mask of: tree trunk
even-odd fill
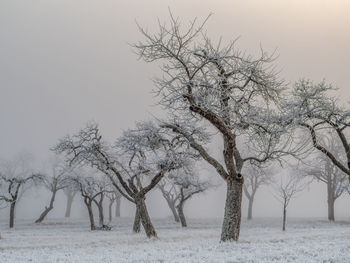
[[[96,205],[98,209],[99,215],[99,227],[103,228],[104,224],[104,220],[103,205],[104,194],[102,192],[100,195],[100,199],[99,201],[93,200]]]
[[[334,207],[335,201],[333,197],[332,196],[328,196],[328,220],[331,221],[335,221],[334,211]]]
[[[284,203],[283,210],[283,221],[282,230],[285,231],[286,229],[286,206]]]
[[[90,226],[91,230],[96,230],[95,223],[94,224],[94,219],[92,207],[92,200],[88,200],[87,198],[84,198],[84,203],[85,203],[88,210],[89,218],[90,222]]]
[[[114,200],[110,200],[109,207],[108,206],[109,210],[109,222],[113,221],[112,220],[112,206],[114,202]]]
[[[45,209],[41,214],[37,220],[36,219],[35,223],[40,223],[44,220],[47,215],[53,208],[54,200],[55,202],[56,191],[55,191],[53,192],[52,193],[52,194],[49,207],[45,207]]]
[[[102,227],[104,226],[104,218],[103,209],[103,205],[101,204],[98,205],[99,217],[99,226]]]
[[[155,237],[157,237],[157,234],[154,228],[148,213],[147,208],[145,203],[144,198],[140,198],[139,200],[135,200],[136,202],[137,209],[139,210],[139,214],[140,216],[141,222],[148,238]]]
[[[175,222],[179,222],[180,221],[178,213],[176,210],[175,203],[170,200],[168,200],[166,199],[168,205],[173,215]]]
[[[11,203],[10,208],[10,214],[9,227],[12,228],[13,228],[14,224],[15,210],[16,201],[15,201]]]
[[[181,224],[182,227],[187,227],[186,219],[184,214],[183,209],[184,204],[182,203],[180,203],[177,207],[177,209],[179,217]]]
[[[115,217],[120,217],[120,212],[121,202],[121,198],[119,195],[116,199],[116,204],[115,209],[116,207],[115,213]]]
[[[137,206],[136,205],[135,218],[134,216],[133,232],[135,233],[139,233],[140,231],[140,225],[141,223],[139,210]]]
[[[252,219],[252,211],[254,198],[252,197],[248,199],[248,214],[247,219],[250,220]]]
[[[233,180],[230,178],[226,181],[227,185],[227,194],[226,198],[224,218],[222,227],[221,240],[222,242],[229,241],[237,241],[239,237],[240,230],[241,216],[241,206],[242,198],[243,180],[239,181]]]
[[[68,196],[67,194],[67,201],[66,206],[65,217],[68,218],[70,217],[71,213],[71,209],[74,198],[74,193],[73,195],[69,194]]]

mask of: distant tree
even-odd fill
[[[186,201],[187,201],[195,195],[203,192],[207,190],[212,186],[209,181],[200,180],[197,176],[193,175],[189,174],[191,175],[175,177],[177,178],[174,180],[174,184],[178,186],[179,190],[179,200],[177,205],[176,206],[179,217],[182,227],[187,227],[187,224],[184,212],[184,206]]]
[[[109,215],[109,221],[112,221],[112,207],[114,203],[116,203],[115,210],[115,215],[116,217],[120,217],[120,204],[121,194],[115,189],[111,189],[110,191],[106,193],[106,196],[109,201],[108,207]],[[119,205],[118,203],[119,201]]]
[[[291,96],[283,107],[286,111],[285,123],[295,127],[304,129],[308,133],[312,146],[326,156],[336,166],[343,172],[348,175],[350,181],[350,143],[348,137],[348,132],[350,129],[350,110],[342,105],[339,100],[330,94],[336,90],[332,85],[328,85],[324,81],[316,84],[309,80],[301,79],[294,86]],[[341,144],[343,150],[335,152],[329,147],[332,145],[326,145],[324,139],[326,133],[337,137]]]
[[[91,170],[83,169],[79,169],[79,171],[75,171],[75,175],[71,175],[70,178],[71,182],[74,183],[79,190],[88,211],[89,218],[90,222],[90,230],[100,230],[104,229],[108,230],[111,228],[104,224],[103,210],[103,206],[102,206],[104,194],[108,190],[106,182],[102,176],[99,176],[99,172]],[[93,209],[92,205],[95,203],[97,205],[99,213],[99,227],[96,227],[94,219]]]
[[[24,186],[41,178],[41,175],[32,171],[29,164],[31,156],[27,155],[20,155],[11,161],[7,161],[3,160],[0,165],[0,201],[7,202],[10,206],[10,210],[9,227],[13,228],[14,224],[15,212],[15,208],[21,195],[22,195],[25,189]]]
[[[166,201],[168,206],[170,209],[173,215],[175,222],[180,222],[179,216],[176,209],[176,204],[178,201],[180,197],[177,186],[174,184],[172,180],[167,177],[164,177],[158,184],[158,189],[161,191],[162,195]]]
[[[282,231],[286,231],[286,226],[287,208],[289,204],[291,199],[295,197],[297,193],[302,191],[305,187],[305,183],[300,176],[296,176],[295,174],[291,175],[290,174],[286,175],[282,175],[281,177],[280,184],[276,185],[275,188],[275,196],[278,201],[282,203],[283,207]]]
[[[66,205],[65,216],[67,218],[69,218],[71,214],[71,210],[73,201],[75,196],[78,191],[79,190],[74,187],[75,186],[69,185],[63,189],[63,191],[67,199]]]
[[[186,202],[195,195],[203,192],[207,190],[213,186],[208,180],[201,179],[193,171],[193,163],[185,169],[180,169],[169,174],[165,177],[161,181],[158,186],[163,196],[166,200],[176,222],[181,222],[182,227],[187,227],[187,224],[184,212],[184,206]]]
[[[52,169],[51,173],[44,174],[40,179],[40,183],[48,190],[51,192],[51,196],[49,206],[46,206],[44,210],[40,215],[38,219],[34,222],[36,223],[40,223],[44,220],[47,215],[53,208],[53,207],[57,192],[67,187],[68,183],[66,176],[70,169],[71,168],[67,167],[66,163],[56,157],[50,160],[51,169]]]
[[[244,185],[243,187],[246,198],[247,196],[248,202],[248,215],[246,219],[251,220],[253,216],[253,204],[255,196],[257,191],[262,185],[266,185],[272,183],[272,173],[269,171],[260,167],[254,166],[248,165],[250,166],[245,166],[244,170],[243,168],[243,173],[245,177]]]
[[[327,156],[320,152],[317,157],[312,160],[309,167],[305,168],[307,174],[313,176],[316,180],[326,184],[327,188],[328,219],[328,220],[333,221],[335,220],[334,210],[334,206],[335,202],[347,189],[349,184],[348,180],[348,176],[337,167]],[[329,150],[331,150],[334,156],[339,160],[341,160],[341,155],[343,150],[338,138],[331,136],[325,136],[322,140]]]
[[[278,108],[273,105],[280,100],[284,87],[283,81],[278,79],[278,75],[273,69],[273,57],[262,51],[261,56],[254,58],[236,49],[235,40],[224,46],[221,42],[215,43],[206,35],[205,22],[197,25],[195,19],[185,30],[181,26],[180,21],[170,14],[170,24],[159,23],[158,31],[153,33],[139,27],[144,39],[134,45],[135,50],[141,58],[148,62],[160,63],[162,72],[161,77],[155,80],[156,88],[155,92],[160,97],[160,104],[166,108],[173,116],[174,122],[164,126],[186,139],[189,145],[199,153],[203,159],[211,165],[222,179],[226,182],[227,190],[224,219],[222,227],[221,241],[237,241],[239,237],[241,218],[241,205],[244,179],[241,172],[245,163],[254,162],[260,163],[278,158],[289,150],[286,144],[280,145],[280,140],[285,131],[273,122]],[[222,139],[223,143],[223,149],[222,156],[214,157],[206,147],[206,143],[193,136],[193,131],[205,123],[205,130],[215,130]],[[249,149],[247,157],[241,155],[241,149]],[[238,139],[245,142],[243,147],[237,146]],[[187,125],[190,121],[194,125]]]
[[[62,139],[56,147],[55,150],[60,153],[65,153],[67,158],[70,163],[83,163],[91,165],[95,167],[105,174],[110,180],[114,186],[126,199],[135,204],[136,208],[134,227],[134,232],[139,231],[140,220],[148,237],[155,237],[157,235],[149,216],[145,202],[146,195],[153,189],[167,172],[182,166],[182,163],[186,161],[187,154],[179,139],[169,138],[165,132],[160,132],[161,128],[156,126],[151,122],[137,123],[135,130],[126,130],[113,146],[103,141],[98,128],[97,124],[91,124],[72,137],[68,136]]]

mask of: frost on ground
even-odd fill
[[[189,227],[184,229],[169,220],[154,220],[155,226],[158,232],[159,239],[148,240],[143,233],[137,234],[131,234],[132,219],[122,218],[112,222],[113,231],[89,231],[89,225],[88,221],[70,220],[49,220],[45,223],[38,225],[28,221],[17,221],[14,229],[9,230],[5,222],[1,222],[0,262],[233,262],[333,262],[350,262],[350,223],[345,221],[333,223],[315,219],[293,219],[289,220],[286,233],[281,232],[279,219],[257,219],[250,222],[243,222],[240,241],[236,243],[219,243],[221,220],[189,220]]]

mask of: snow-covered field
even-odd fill
[[[72,220],[48,220],[39,226],[28,221],[17,221],[14,230],[9,230],[5,222],[1,222],[0,263],[15,262],[233,262],[278,262],[350,262],[350,223],[345,221],[333,223],[316,219],[289,219],[287,226],[287,230],[284,234],[280,228],[280,221],[276,219],[256,219],[251,222],[243,222],[240,241],[236,243],[219,243],[221,220],[189,220],[189,227],[185,229],[174,223],[169,219],[153,220],[158,233],[159,239],[148,240],[143,233],[137,234],[131,234],[132,218],[122,218],[112,222],[113,231],[88,231],[88,221]]]

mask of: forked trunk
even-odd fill
[[[148,238],[155,237],[157,237],[157,234],[154,228],[148,213],[147,208],[145,203],[144,198],[139,198],[141,199],[136,200],[135,199],[137,208],[139,211],[139,213],[141,220],[142,225],[145,231]]]
[[[71,213],[71,209],[74,197],[74,195],[69,194],[67,197],[66,209],[65,213],[65,217],[68,218],[70,217]]]
[[[115,217],[120,217],[120,212],[121,202],[121,198],[120,196],[116,198],[116,203],[115,210],[116,208],[115,213]]]
[[[179,217],[181,224],[182,227],[187,227],[187,224],[185,216],[183,210],[184,203],[180,203],[177,207],[177,209]]]
[[[135,233],[139,233],[140,231],[140,226],[141,222],[140,213],[138,208],[136,205],[135,218],[134,216],[133,232]]]
[[[173,215],[175,222],[179,222],[180,221],[179,216],[177,210],[176,212],[175,202],[173,202],[169,200],[165,199],[167,200],[167,203]]]
[[[52,194],[49,207],[45,207],[45,209],[41,214],[37,220],[36,219],[35,223],[40,223],[44,220],[47,215],[53,208],[54,200],[55,202],[56,191],[55,191],[53,192],[52,193]]]
[[[226,181],[227,185],[227,194],[226,198],[224,218],[222,227],[221,240],[222,242],[229,241],[237,241],[240,233],[241,213],[242,192],[243,186],[243,181],[233,180],[230,178]]]
[[[16,201],[15,201],[11,203],[10,208],[10,214],[9,227],[12,228],[13,228],[14,224],[15,210]]]

